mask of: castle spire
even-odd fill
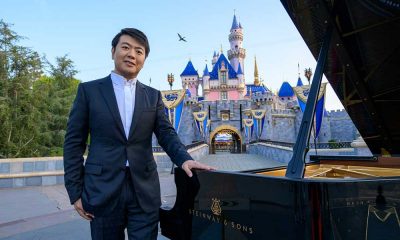
[[[238,22],[236,18],[236,14],[234,12],[233,23],[232,21],[231,31],[235,29],[238,29],[239,27],[239,26]]]
[[[255,86],[259,86],[260,84],[258,70],[256,59],[256,55],[255,57],[255,61],[254,74],[254,84]]]

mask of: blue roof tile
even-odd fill
[[[229,79],[233,79],[237,78],[237,75],[235,71],[223,53],[221,53],[217,61],[214,65],[212,70],[210,73],[210,80],[218,80],[218,72],[221,67],[222,62],[224,62],[225,66],[228,70],[228,77]]]
[[[294,92],[291,86],[288,82],[283,82],[283,83],[278,93],[278,96],[281,97],[292,97],[294,94]]]
[[[242,74],[243,76],[243,73],[240,62],[239,63],[238,68],[237,75]]]
[[[207,63],[203,72],[203,76],[210,76],[209,73],[207,65]]]
[[[232,23],[231,30],[232,30],[240,28],[236,18],[236,15],[234,15],[233,22]]]
[[[257,85],[251,84],[246,84],[246,88],[247,92],[245,96],[249,96],[250,92],[250,88],[253,95],[254,94],[260,92],[262,94],[266,93],[268,91],[268,87],[267,89],[264,85],[255,86]]]
[[[303,84],[301,79],[299,76],[297,83],[296,87],[297,86],[303,86]]]
[[[183,76],[194,76],[194,75],[198,76],[198,74],[196,70],[195,70],[191,61],[189,59],[189,61],[183,72],[182,72],[180,76],[182,77]]]

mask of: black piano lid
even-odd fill
[[[349,1],[317,0],[281,0],[282,3],[313,55],[317,60],[327,24],[331,24],[333,28],[333,34],[324,73],[363,138],[374,155],[390,154],[394,156],[400,155],[400,0],[353,0]]]

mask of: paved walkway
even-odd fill
[[[83,240],[90,239],[90,232],[88,222],[80,217],[69,203],[66,191],[63,185],[57,185],[53,186],[33,187],[0,190],[0,239],[9,240],[68,240],[72,239],[77,240]],[[237,171],[279,166],[284,164],[275,161],[263,159],[261,155],[218,153],[199,160],[201,162],[214,166],[219,170],[232,171]],[[160,172],[160,178],[162,201],[163,205],[174,205],[176,190],[172,175],[166,172]],[[158,240],[165,240],[165,237],[159,235]]]

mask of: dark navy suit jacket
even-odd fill
[[[128,139],[126,138],[110,76],[105,78],[80,84],[77,93],[68,121],[64,145],[64,156],[65,184],[71,204],[80,198],[93,207],[105,205],[118,195],[125,178],[126,159],[129,161],[133,184],[138,201],[143,210],[147,212],[155,211],[161,206],[159,180],[156,163],[153,158],[152,147],[152,135],[154,131],[159,143],[177,166],[181,166],[185,160],[192,159],[179,139],[174,129],[165,115],[164,106],[160,92],[137,81],[134,113]],[[87,158],[85,164],[83,156],[87,144],[88,136],[90,136],[90,141]]]

